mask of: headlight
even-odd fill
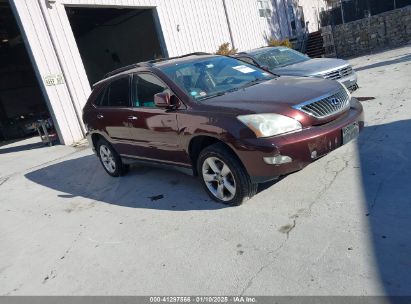
[[[285,133],[296,131],[301,131],[302,127],[301,123],[298,121],[289,117],[277,114],[254,114],[252,115],[248,115],[238,116],[237,118],[254,132],[257,137],[268,137]]]

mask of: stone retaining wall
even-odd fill
[[[336,54],[339,57],[347,57],[365,54],[373,51],[390,47],[397,47],[411,42],[411,5],[403,8],[387,12],[359,20],[335,26],[332,31]]]

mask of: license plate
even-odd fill
[[[342,137],[343,145],[358,137],[359,133],[359,126],[358,122],[356,122],[342,129]]]

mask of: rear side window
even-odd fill
[[[113,107],[130,107],[130,82],[128,76],[113,81],[109,85],[105,90],[104,95],[98,97],[96,101],[98,106]]]
[[[169,88],[157,77],[151,74],[135,74],[133,78],[133,82],[134,94],[132,105],[134,107],[155,107],[154,99],[154,95],[165,91]]]
[[[105,96],[106,88],[102,88],[98,94],[97,92],[97,97],[95,98],[93,103],[98,106],[102,106],[103,101]]]

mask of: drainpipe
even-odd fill
[[[281,37],[279,38],[283,39],[285,38],[283,32],[282,28],[280,12],[279,11],[278,4],[277,0],[275,0],[274,3],[275,4],[275,8],[277,16],[277,24],[279,25],[280,35]]]
[[[340,0],[340,5],[342,20],[343,25],[345,22],[344,12],[343,5],[343,0]]]
[[[79,113],[77,108],[74,102],[73,94],[70,87],[67,83],[66,71],[65,70],[60,55],[57,50],[57,45],[51,31],[49,21],[42,5],[42,0],[38,0],[38,4],[40,7],[43,19],[44,19],[47,31],[54,49],[55,49],[55,53],[64,78],[66,85],[71,101],[72,104],[74,108],[74,111],[78,120],[79,126],[84,138],[86,136],[86,132],[82,123],[81,114]],[[54,2],[53,1],[49,1],[49,5]]]
[[[288,33],[290,39],[292,35],[291,28],[291,26],[288,13],[288,8],[284,0],[282,0],[283,5],[285,14],[286,15],[287,25]]]
[[[227,8],[226,4],[226,0],[222,0],[225,14],[230,37],[232,48],[235,49],[235,46],[233,36],[232,30],[230,22]]]

